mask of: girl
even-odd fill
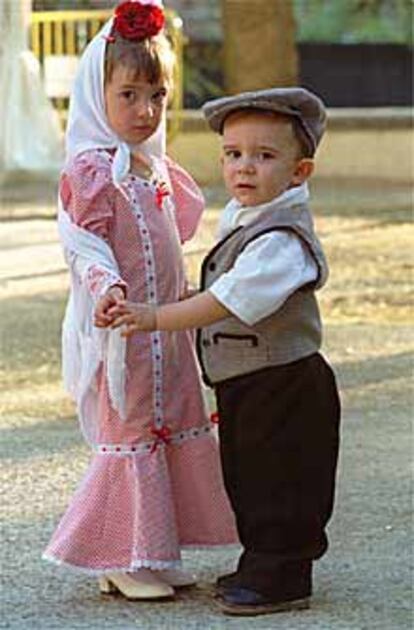
[[[235,542],[236,537],[233,519],[221,481],[216,440],[205,412],[191,336],[188,332],[143,334],[126,341],[117,332],[93,327],[94,318],[103,319],[108,308],[124,298],[156,304],[176,301],[186,290],[180,243],[193,235],[203,207],[202,194],[188,174],[165,156],[165,111],[172,78],[173,56],[169,43],[162,31],[164,16],[158,1],[145,0],[120,3],[114,16],[89,45],[82,58],[71,101],[67,134],[67,160],[60,183],[59,229],[71,275],[71,294],[63,327],[63,367],[65,384],[76,399],[81,427],[95,454],[88,470],[43,557],[98,575],[101,592],[119,591],[129,599],[172,597],[175,587],[194,584],[194,576],[180,570],[180,547],[187,545],[209,545]]]

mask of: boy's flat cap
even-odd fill
[[[326,109],[321,99],[311,92],[302,87],[288,87],[286,88],[276,88],[242,93],[232,96],[212,100],[207,102],[203,105],[202,110],[210,126],[215,132],[222,133],[225,120],[232,113],[245,109],[256,109],[275,112],[292,116],[297,119],[304,133],[304,137],[313,155],[324,132],[326,124]]]

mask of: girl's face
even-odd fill
[[[158,83],[150,83],[143,77],[136,77],[127,66],[118,65],[114,68],[111,79],[105,86],[104,90],[106,113],[109,125],[118,137],[129,144],[138,144],[146,140],[156,131],[166,107],[168,92],[166,82],[162,80]]]
[[[223,136],[222,163],[224,180],[229,193],[244,206],[255,206],[267,203],[289,188],[303,183],[312,172],[313,164],[312,160],[298,158],[298,146],[290,122],[285,119],[258,112],[241,112],[229,116],[224,125]]]

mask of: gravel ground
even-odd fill
[[[338,374],[344,409],[336,511],[329,528],[331,549],[316,566],[313,605],[309,611],[242,619],[226,617],[217,610],[212,597],[212,585],[216,575],[231,569],[238,555],[238,550],[185,552],[186,565],[200,574],[199,587],[180,592],[175,601],[161,604],[129,602],[119,598],[99,596],[95,579],[42,562],[40,555],[87,465],[89,454],[81,439],[71,411],[62,406],[55,414],[38,415],[19,410],[17,401],[11,412],[8,406],[0,419],[2,487],[2,579],[0,628],[20,629],[111,630],[255,629],[308,630],[405,630],[413,627],[411,552],[411,427],[413,400],[411,384],[413,333],[408,323],[349,321],[336,323],[329,321],[326,331],[325,348]],[[61,264],[48,221],[37,224],[32,236],[38,241],[39,252],[48,253],[42,264],[50,260],[50,283],[56,282]],[[1,259],[6,263],[14,256],[27,266],[18,236]],[[27,270],[10,264],[17,281],[24,279]],[[0,224],[0,234],[15,232],[12,223]],[[21,383],[21,398],[26,396],[27,383]],[[34,257],[28,271],[37,269]],[[15,225],[25,232],[24,221]],[[8,347],[5,335],[1,346]],[[36,397],[36,389],[33,385],[32,396]]]
[[[88,460],[88,451],[82,443],[74,420],[45,421],[41,419],[20,417],[2,421],[2,458],[4,488],[2,542],[3,564],[2,627],[19,630],[36,629],[98,630],[161,629],[258,629],[393,630],[411,628],[410,549],[411,520],[409,507],[410,485],[410,418],[412,407],[408,399],[410,362],[406,349],[408,328],[347,326],[328,329],[327,342],[335,361],[344,401],[343,434],[336,513],[330,527],[331,549],[317,565],[315,573],[315,594],[311,610],[304,613],[282,614],[252,619],[233,619],[222,616],[216,609],[211,596],[211,585],[217,573],[227,570],[237,556],[237,551],[190,552],[185,555],[189,566],[200,573],[200,586],[179,595],[176,602],[159,604],[135,603],[116,598],[101,598],[93,579],[54,567],[40,560],[40,555]],[[372,346],[383,348],[383,356],[373,359],[368,356]],[[342,347],[356,349],[341,360]]]

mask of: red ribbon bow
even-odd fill
[[[216,410],[216,412],[211,413],[210,417],[210,421],[214,424],[218,424],[219,422],[219,414]]]
[[[161,183],[157,185],[155,192],[156,198],[156,204],[159,209],[162,210],[163,202],[164,198],[170,195],[170,193],[165,183],[161,181]]]
[[[156,440],[154,441],[151,449],[151,453],[154,453],[159,445],[162,443],[169,444],[171,440],[171,430],[167,426],[163,426],[159,428],[155,428],[155,427],[151,429],[151,433],[156,436]]]

